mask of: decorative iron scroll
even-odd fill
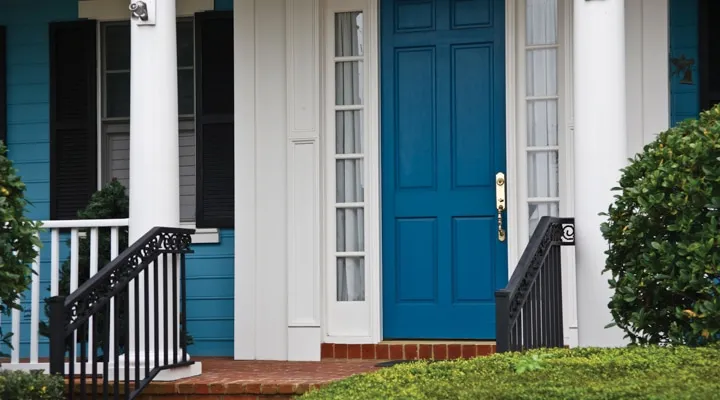
[[[76,291],[76,295],[68,297],[65,304],[67,312],[66,332],[73,332],[77,325],[84,323],[89,317],[98,312],[108,303],[110,299],[119,293],[151,263],[157,260],[162,253],[178,254],[189,253],[193,230],[169,228],[155,228],[102,269],[94,278],[87,281]]]
[[[561,223],[562,227],[562,245],[575,245],[575,226],[574,219],[567,219],[562,219],[560,223]]]

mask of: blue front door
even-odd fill
[[[382,193],[383,231],[383,330],[385,339],[493,339],[495,335],[494,291],[507,282],[506,243],[498,240],[498,222],[495,199],[495,174],[505,171],[505,109],[504,0],[381,0]]]

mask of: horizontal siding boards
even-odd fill
[[[97,189],[97,89],[96,69],[97,63],[96,38],[96,22],[87,20],[50,24],[50,137],[51,219],[72,219],[77,216],[77,212],[86,206],[90,198]]]
[[[670,58],[685,56],[696,61],[692,72],[694,79],[693,85],[681,83],[683,76],[672,75],[670,83],[670,109],[672,126],[683,120],[690,118],[697,118],[700,111],[700,95],[699,88],[701,76],[698,72],[699,41],[698,28],[698,10],[699,4],[698,0],[669,0],[669,24]],[[670,64],[671,74],[675,68]]]
[[[12,160],[28,187],[28,198],[34,203],[29,209],[29,215],[36,219],[50,219],[49,205],[50,194],[49,175],[50,171],[49,128],[49,23],[53,21],[69,21],[77,18],[77,0],[35,0],[31,2],[0,0],[0,25],[7,26],[8,74],[8,143]],[[234,235],[232,229],[221,229],[219,244],[197,244],[193,246],[195,253],[187,256],[188,328],[196,343],[189,348],[191,356],[233,356],[233,317]],[[41,277],[42,298],[50,294],[45,291],[50,285],[50,249],[49,234],[43,234]],[[25,313],[22,320],[21,343],[21,357],[29,357],[30,323],[29,313]],[[47,340],[41,336],[40,357],[47,357]],[[69,254],[68,249],[62,245],[60,253],[61,260],[65,260]],[[10,328],[10,318],[2,317],[2,327]],[[29,307],[29,296],[23,304]],[[63,244],[67,236],[63,235],[60,240]],[[207,292],[208,288],[213,288],[212,294]]]
[[[78,0],[48,0],[16,1],[0,0],[0,24],[6,28],[6,63],[7,143],[10,158],[27,187],[26,196],[33,203],[28,208],[28,217],[39,220],[49,219],[50,214],[49,205],[50,194],[49,109],[49,23],[53,21],[69,21],[77,18]],[[41,251],[42,259],[40,271],[41,303],[49,294],[50,261],[49,234],[43,233],[41,237],[44,245]],[[30,313],[22,313],[20,339],[21,358],[29,357],[30,327]],[[47,340],[40,336],[40,357],[48,356]],[[3,333],[10,332],[10,317],[2,316]],[[63,260],[70,253],[62,246],[60,255]],[[30,298],[28,295],[21,303],[27,309],[30,305]],[[3,346],[1,350],[9,354],[10,350]],[[60,237],[62,242],[67,237]]]
[[[230,228],[234,226],[234,125],[233,64],[233,23],[232,12],[220,11],[196,13],[195,31],[196,35],[196,120],[197,146],[197,200],[196,223],[198,227],[219,228]]]
[[[195,127],[194,118],[181,118],[179,125],[180,200],[180,216],[182,222],[191,222],[195,220],[196,161],[195,136],[194,131]],[[127,188],[131,190],[129,179],[129,121],[105,121],[103,125],[103,183],[115,178]]]
[[[6,29],[4,26],[0,26],[0,139],[5,145],[7,138],[7,98],[6,63]]]
[[[230,229],[222,229],[220,233],[220,244],[199,244],[193,246],[195,253],[187,255],[187,317],[189,333],[194,337],[194,343],[189,349],[191,356],[233,356],[234,314],[234,231]]]

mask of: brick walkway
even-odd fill
[[[288,399],[308,391],[312,387],[318,387],[330,382],[358,374],[376,370],[374,366],[378,361],[340,361],[328,360],[320,362],[238,361],[220,358],[199,359],[203,364],[203,375],[174,382],[153,382],[143,393],[142,400],[187,400],[194,399],[230,400],[267,398]]]

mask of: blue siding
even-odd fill
[[[0,25],[7,26],[8,42],[8,146],[10,156],[28,188],[28,197],[33,204],[29,211],[30,218],[49,219],[49,75],[48,22],[78,19],[77,0],[0,0]],[[188,307],[188,328],[196,343],[189,349],[193,356],[229,356],[233,355],[234,239],[234,230],[221,230],[219,244],[200,244],[194,246],[196,253],[188,257],[187,272]],[[43,235],[44,248],[42,252],[41,287],[43,291],[50,286],[49,235]],[[24,315],[21,336],[21,357],[29,357],[29,329],[30,317],[29,312]],[[232,9],[232,1],[216,0],[216,9]],[[10,319],[3,316],[2,326],[6,333],[10,328]],[[61,248],[61,262],[70,254],[67,248]],[[47,346],[41,346],[41,356],[47,355]],[[29,310],[29,298],[23,305]],[[50,294],[45,291],[43,298]]]
[[[697,118],[700,109],[699,90],[699,84],[700,76],[697,63],[698,59],[698,0],[669,0],[670,57],[679,57],[683,55],[689,59],[693,59],[697,62],[692,68],[693,84],[680,84],[681,76],[671,76],[671,82],[670,106],[671,112],[671,125],[688,118]],[[673,66],[670,64],[670,72],[673,73]]]
[[[215,10],[232,10],[233,8],[233,0],[215,0],[214,2],[214,6]]]

